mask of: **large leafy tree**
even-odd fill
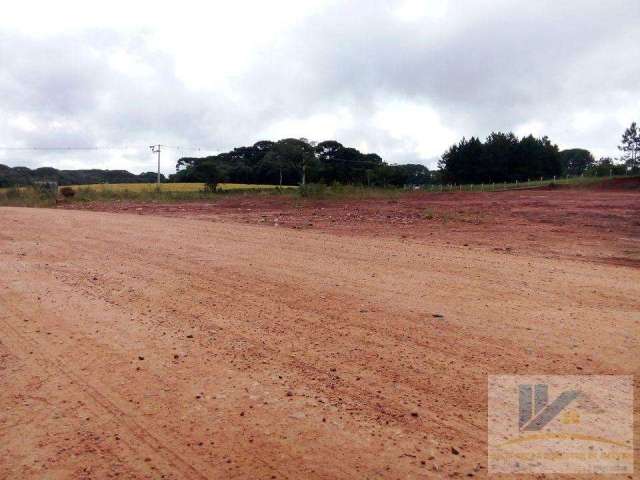
[[[287,138],[276,142],[267,155],[269,155],[271,161],[284,167],[288,166],[296,170],[300,176],[300,184],[305,186],[307,178],[307,172],[314,164],[315,159],[314,148],[306,139]]]
[[[216,163],[212,158],[198,163],[193,166],[193,174],[195,178],[204,183],[207,190],[216,191],[218,184],[223,180],[221,172]]]
[[[382,165],[382,160],[376,153],[364,154],[354,148],[346,147],[336,141],[333,140],[321,142],[315,147],[315,151],[319,168],[317,172],[320,180],[329,183],[335,182],[344,183],[356,183],[371,184],[371,172]]]
[[[296,181],[294,178],[296,173],[286,155],[283,155],[280,149],[271,148],[265,155],[259,165],[259,174],[260,178],[267,179],[267,183],[276,183],[282,187],[284,181]]]
[[[564,150],[559,152],[560,160],[563,174],[570,175],[581,175],[592,166],[594,165],[595,161],[594,157],[588,150],[576,148],[577,149],[572,149]]]

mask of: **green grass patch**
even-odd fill
[[[368,187],[364,186],[335,184],[329,185],[312,183],[305,185],[299,187],[295,193],[300,197],[314,199],[360,199],[383,198],[395,198],[408,193],[408,190],[395,187],[381,188],[383,187]]]

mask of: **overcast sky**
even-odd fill
[[[4,4],[0,20],[0,147],[128,147],[132,148],[77,152],[0,151],[0,164],[67,168],[125,168],[136,173],[156,168],[147,146],[155,143],[204,149],[199,151],[169,149],[163,156],[163,172],[171,173],[179,156],[211,153],[262,140],[304,136],[312,140],[334,139],[367,152],[378,152],[388,163],[424,163],[432,168],[446,148],[463,136],[485,136],[495,130],[548,136],[562,148],[588,147],[597,156],[618,155],[616,148],[625,126],[640,118],[640,0],[416,0],[382,1],[258,0],[160,2],[156,1],[21,1]]]

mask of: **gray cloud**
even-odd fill
[[[640,43],[640,4],[635,0],[602,3],[590,0],[521,2],[460,0],[450,3],[445,17],[402,20],[393,14],[397,2],[383,1],[329,3],[324,9],[263,42],[242,71],[227,78],[227,88],[196,88],[182,81],[173,55],[152,45],[144,31],[108,29],[34,36],[14,31],[0,31],[0,144],[14,146],[59,146],[130,145],[144,147],[119,153],[114,151],[55,154],[0,151],[0,162],[15,165],[74,167],[125,167],[137,172],[154,168],[145,146],[151,143],[230,147],[255,141],[275,130],[307,124],[312,131],[299,133],[314,139],[323,134],[310,119],[322,116],[332,131],[344,143],[367,146],[392,162],[418,161],[432,164],[451,136],[487,135],[493,130],[536,129],[564,147],[580,146],[613,155],[624,124],[638,117],[640,72],[636,46]],[[398,128],[381,121],[390,105],[414,105],[431,115],[393,118]],[[426,116],[423,138],[420,129],[421,116]]]
[[[269,94],[289,111],[305,99],[304,105],[311,109],[329,103],[355,102],[366,116],[377,98],[400,96],[432,105],[462,134],[484,134],[493,129],[510,129],[535,118],[551,123],[560,117],[589,107],[603,113],[637,100],[640,63],[635,60],[635,46],[640,40],[640,5],[636,2],[608,2],[605,9],[600,2],[491,2],[482,9],[476,1],[457,1],[443,26],[434,21],[406,23],[390,19],[387,1],[371,4],[365,9],[352,3],[334,8],[300,26],[283,45],[276,62],[269,54]],[[294,66],[283,73],[277,66],[288,62]]]
[[[146,149],[134,149],[121,155],[119,168],[130,163],[133,170],[147,169],[149,157],[145,146],[149,143],[191,140],[200,143],[217,135],[210,128],[210,111],[222,111],[215,98],[208,97],[204,101],[198,93],[191,91],[176,77],[173,60],[161,52],[153,51],[146,45],[143,38],[134,33],[85,32],[42,38],[30,38],[23,35],[4,33],[0,38],[0,57],[4,58],[0,80],[0,104],[6,120],[0,128],[1,145],[49,147],[118,146],[141,146]],[[3,160],[10,164],[40,165],[61,162],[76,167],[84,163],[106,167],[113,158],[114,150],[75,153],[7,152]],[[135,68],[132,73],[113,65],[112,57],[119,52],[126,53]]]

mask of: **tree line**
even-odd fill
[[[605,176],[610,175],[640,174],[640,131],[635,122],[624,131],[619,148],[622,154],[618,160],[607,157],[596,160],[588,150],[577,148],[560,151],[546,136],[538,138],[531,135],[519,138],[512,133],[493,132],[483,141],[476,137],[464,138],[445,152],[438,163],[439,170],[431,171],[422,164],[391,165],[375,153],[364,153],[333,140],[316,143],[303,139],[288,138],[277,141],[260,141],[250,146],[239,147],[227,152],[201,158],[187,157],[178,159],[176,173],[161,181],[180,182],[203,182],[213,189],[220,182],[255,184],[295,185],[309,182],[330,184],[334,183],[376,186],[407,186],[434,183],[454,183],[459,184],[525,181],[569,175]],[[124,170],[59,170],[48,167],[32,169],[25,167],[10,167],[0,164],[0,187],[29,185],[39,181],[55,181],[62,185],[76,185],[100,183],[150,183],[156,181],[156,173],[148,172],[137,175]]]
[[[617,161],[609,157],[604,157],[597,161],[589,151],[584,149],[570,149],[561,151],[545,136],[537,138],[532,135],[519,138],[512,133],[493,132],[483,141],[476,137],[464,138],[458,143],[450,147],[443,155],[438,164],[443,182],[460,184],[525,181],[531,179],[550,178],[568,175],[589,175],[593,176],[633,174],[640,174],[640,133],[635,122],[624,132],[619,148],[623,153],[621,158]]]
[[[390,165],[374,152],[366,154],[333,140],[317,143],[302,139],[287,138],[277,141],[260,141],[251,146],[236,148],[228,152],[202,158],[181,158],[176,165],[177,173],[170,176],[170,181],[183,182],[203,182],[214,187],[219,182],[287,185],[311,182],[328,184],[335,183],[380,186],[402,186],[441,183],[469,184],[509,182],[566,176],[590,175],[595,176],[633,174],[640,173],[640,132],[634,123],[624,132],[620,148],[624,156],[618,161],[606,157],[596,161],[588,150],[579,148],[561,150],[545,136],[537,137],[530,135],[519,138],[513,133],[493,132],[483,141],[476,137],[464,138],[445,152],[439,161],[437,171],[432,171],[420,164]]]
[[[104,170],[98,169],[76,170],[60,170],[50,167],[45,167],[33,169],[26,167],[10,167],[6,165],[0,164],[0,188],[16,186],[24,186],[31,185],[39,181],[54,181],[61,185],[80,185],[106,183],[148,183],[156,181],[156,173],[150,172],[141,173],[137,175],[124,170]]]
[[[547,137],[537,138],[531,135],[519,139],[512,133],[504,133],[498,132],[490,134],[483,143],[478,137],[464,138],[458,143],[452,146],[442,157],[439,163],[444,181],[448,183],[485,183],[509,181],[525,181],[531,178],[550,177],[562,174],[559,151],[557,146],[551,143]]]
[[[277,141],[260,141],[250,146],[240,147],[217,155],[201,158],[187,157],[179,159],[176,166],[177,173],[169,177],[172,182],[203,182],[214,188],[217,183],[225,182],[234,183],[289,185],[311,183],[325,183],[358,184],[372,186],[403,186],[411,184],[419,185],[431,182],[431,174],[426,166],[419,164],[391,165],[384,162],[380,156],[374,153],[363,153],[352,147],[347,147],[336,141],[330,140],[317,143],[303,139],[288,138]]]

